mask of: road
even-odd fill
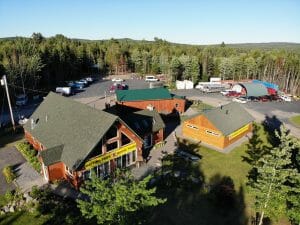
[[[297,129],[289,122],[288,118],[294,115],[300,114],[300,101],[295,101],[293,102],[250,102],[245,104],[241,104],[245,109],[253,115],[257,121],[261,121],[265,119],[266,116],[272,117],[275,116],[280,120],[287,125],[289,129]],[[103,108],[104,104],[103,100],[101,101],[105,95],[112,96],[109,92],[109,88],[114,83],[110,80],[103,79],[96,82],[92,84],[81,92],[69,97],[96,108]],[[201,100],[206,103],[215,106],[231,102],[231,98],[225,97],[218,93],[203,93],[195,89],[190,90],[176,90],[171,92],[178,95],[187,96],[185,97],[192,99],[197,99]],[[14,110],[15,119],[18,120],[19,115],[24,115],[28,117],[33,113],[35,109],[39,104],[37,101],[31,104]],[[123,82],[128,85],[129,89],[137,89],[148,88],[150,84],[143,80],[133,79],[127,79]],[[0,122],[6,122],[10,120],[9,113],[5,111],[4,115],[0,116]],[[113,101],[112,97],[109,101]],[[299,133],[298,137],[300,137],[300,130]]]

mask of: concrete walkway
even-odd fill
[[[27,192],[31,191],[32,187],[36,185],[36,186],[40,187],[46,184],[47,183],[43,177],[35,170],[30,166],[28,162],[26,162],[22,164],[17,168],[17,178],[15,182],[18,187],[23,191],[21,192]]]

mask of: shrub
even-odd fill
[[[37,155],[37,151],[32,148],[27,142],[23,142],[16,144],[16,147],[26,159],[37,172],[40,172],[41,168],[40,161],[39,163],[38,159],[36,155]]]
[[[4,176],[6,179],[7,183],[11,183],[16,177],[13,171],[11,166],[8,166],[4,167],[2,172]]]
[[[12,202],[14,200],[14,196],[12,191],[8,190],[7,192],[6,190],[5,197],[6,201],[8,202]]]

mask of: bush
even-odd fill
[[[26,159],[37,172],[40,172],[41,168],[40,161],[39,163],[38,159],[36,155],[37,155],[37,151],[32,148],[27,142],[23,142],[16,144],[16,147]]]
[[[11,183],[16,177],[13,171],[11,166],[7,166],[3,168],[2,172],[3,174],[6,179],[7,183]]]
[[[5,197],[5,198],[7,202],[11,202],[15,199],[14,198],[13,192],[8,190],[7,192],[6,190]]]

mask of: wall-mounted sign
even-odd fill
[[[98,165],[103,164],[111,160],[119,157],[135,150],[136,150],[136,143],[130,143],[130,144],[123,146],[122,147],[111,151],[103,155],[101,155],[90,160],[85,163],[85,169],[88,170]]]

